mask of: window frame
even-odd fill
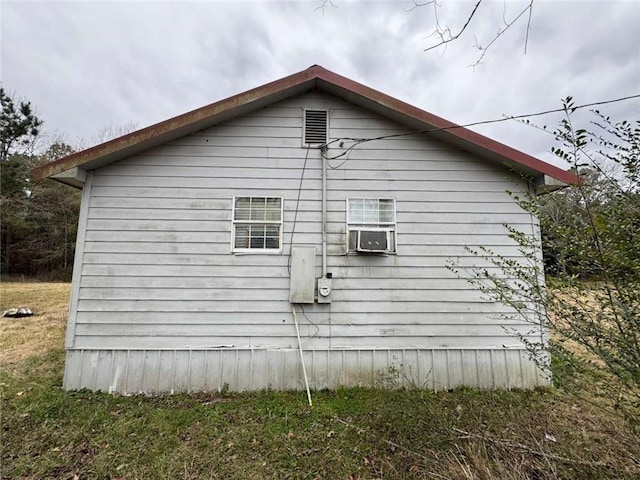
[[[282,252],[283,242],[284,214],[284,197],[280,196],[242,195],[233,196],[232,203],[231,234],[231,253],[250,254],[278,254]],[[278,248],[236,248],[236,226],[240,224],[261,225],[278,225]],[[280,199],[280,218],[278,221],[272,220],[236,220],[236,206],[237,200],[244,198],[251,200],[256,199],[265,199],[265,203],[267,199]],[[249,235],[249,244],[251,239]]]
[[[347,254],[365,254],[393,255],[397,254],[398,249],[397,240],[397,203],[395,198],[385,197],[346,197],[346,250]],[[377,252],[360,252],[356,250],[350,250],[350,241],[351,231],[369,231],[384,231],[389,232],[389,238],[393,243],[393,249]],[[352,221],[350,213],[350,200],[376,200],[378,203],[378,222],[366,221],[358,222]],[[381,222],[379,217],[380,211],[379,205],[380,200],[391,201],[392,206],[393,222]]]

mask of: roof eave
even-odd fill
[[[90,170],[223,122],[276,102],[302,93],[315,87],[408,126],[493,162],[507,166],[533,178],[538,181],[546,175],[566,184],[574,184],[580,182],[577,176],[510,147],[406,103],[316,65],[300,72],[131,133],[34,169],[32,173],[36,180],[54,176],[75,167]]]
[[[75,167],[49,177],[49,178],[60,183],[71,186],[75,188],[82,189],[86,181],[87,174],[85,170],[78,167]]]
[[[239,94],[133,132],[33,169],[32,174],[35,180],[50,178],[67,170],[81,166],[86,170],[94,169],[195,132],[205,129],[281,100],[297,95],[315,87],[316,77],[311,68],[298,73]]]
[[[469,152],[480,156],[495,163],[511,168],[537,181],[545,182],[544,177],[552,178],[564,184],[579,184],[579,177],[571,172],[563,170],[527,154],[442,118],[332,72],[322,69],[319,75],[318,88],[355,104],[374,111],[392,120],[402,123],[419,132],[424,132],[431,136]]]

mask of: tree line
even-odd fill
[[[33,182],[29,170],[40,165],[56,160],[74,152],[73,147],[61,142],[54,142],[41,153],[34,153],[34,144],[43,123],[35,114],[30,102],[16,101],[4,89],[0,87],[0,101],[2,109],[0,116],[0,207],[1,219],[0,272],[4,275],[21,275],[46,279],[66,280],[71,278],[80,202],[80,191],[53,181]]]

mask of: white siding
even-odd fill
[[[321,161],[319,150],[301,148],[302,108],[329,108],[331,137],[370,137],[405,132],[405,128],[327,95],[309,93],[94,171],[87,196],[86,229],[81,227],[84,245],[75,278],[77,301],[69,322],[73,332],[69,346],[80,351],[110,351],[107,361],[95,356],[97,364],[124,362],[130,357],[116,351],[145,351],[135,365],[152,362],[158,370],[166,359],[152,349],[194,350],[226,347],[249,352],[261,349],[290,349],[297,345],[288,291],[288,256],[291,244],[316,246],[320,254]],[[526,323],[506,324],[497,318],[506,307],[485,301],[466,283],[444,267],[451,258],[463,265],[482,263],[463,248],[484,246],[513,259],[520,255],[517,246],[505,235],[505,222],[527,233],[535,232],[532,216],[519,208],[505,191],[527,189],[526,183],[507,170],[476,159],[466,153],[427,138],[416,135],[364,143],[353,150],[348,157],[330,161],[328,175],[328,270],[334,276],[332,304],[306,305],[300,318],[305,347],[330,356],[331,348],[353,348],[363,351],[411,348],[432,356],[435,348],[474,352],[502,349],[504,345],[522,348],[511,329],[536,340],[540,336]],[[396,199],[398,253],[387,257],[345,255],[345,199],[349,196],[391,197]],[[232,197],[236,195],[284,197],[284,246],[282,254],[230,254]],[[71,378],[79,366],[67,367],[67,387],[98,385]],[[128,380],[126,391],[140,390],[150,379]],[[242,382],[229,382],[233,388],[261,388],[262,383]],[[355,365],[362,370],[362,363],[353,359],[333,365]],[[69,363],[78,362],[79,354],[70,352]],[[107,373],[95,373],[113,379],[113,365]],[[333,385],[335,381],[318,381],[318,385]],[[509,380],[493,383],[509,387]],[[330,149],[329,156],[342,152],[338,149]],[[159,383],[150,390],[163,390]]]

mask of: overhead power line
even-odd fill
[[[432,133],[476,126],[526,118],[536,117],[549,114],[564,112],[568,110],[573,111],[580,109],[613,103],[640,98],[640,94],[607,100],[583,104],[575,106],[552,109],[548,110],[525,114],[504,116],[500,118],[480,121],[457,125],[412,131],[369,138],[360,138],[342,137],[326,143],[323,147],[328,147],[336,142],[347,141],[355,142],[343,152],[335,156],[327,157],[330,160],[341,158],[351,152],[356,146],[366,142],[385,139],[401,137],[426,133]]]
[[[488,120],[475,122],[460,126],[462,127],[466,127],[484,124],[495,123],[503,121],[539,116],[548,114],[564,112],[566,108],[556,108],[558,109],[553,109],[529,114],[513,115],[506,116],[499,119]],[[596,102],[575,106],[573,106],[568,110],[576,110],[601,105],[619,102],[633,99],[640,98],[640,94],[604,101]]]

